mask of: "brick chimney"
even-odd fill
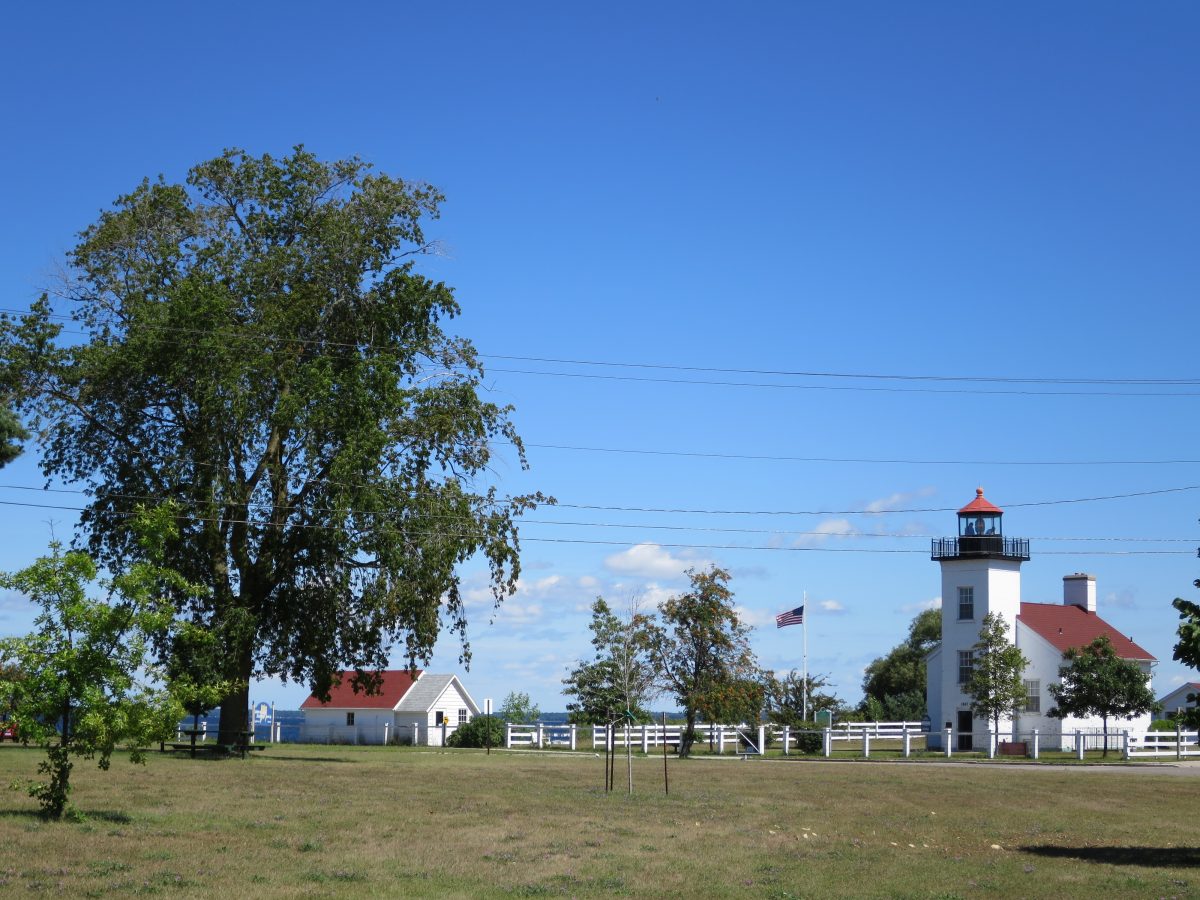
[[[1063,605],[1075,605],[1090,613],[1095,613],[1097,608],[1095,576],[1082,573],[1077,573],[1063,577]]]

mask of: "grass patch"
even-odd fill
[[[34,802],[13,792],[0,816],[0,886],[90,898],[150,893],[174,897],[238,895],[251,886],[255,897],[533,896],[904,897],[1194,895],[1200,883],[1200,854],[1186,829],[1200,798],[1200,780],[1165,769],[945,766],[919,764],[827,764],[801,760],[671,761],[671,796],[661,795],[661,758],[634,759],[635,795],[604,794],[602,760],[590,755],[442,752],[421,748],[313,747],[285,746],[246,760],[196,760],[152,754],[145,767],[116,764],[106,773],[79,765],[72,776],[81,822],[49,823],[36,817]],[[34,750],[0,747],[0,783],[31,776],[40,757]]]

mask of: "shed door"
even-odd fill
[[[972,733],[973,725],[972,713],[968,711],[957,711],[958,751],[971,751],[973,748],[973,737]]]

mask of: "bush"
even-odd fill
[[[1175,732],[1177,728],[1177,723],[1175,719],[1170,718],[1158,719],[1151,722],[1149,731],[1156,732],[1164,731],[1167,732]]]
[[[490,731],[490,747],[503,747],[505,742],[505,731],[503,723],[495,716],[479,715],[466,723],[458,726],[447,738],[447,745],[451,747],[470,748],[482,748],[488,745],[488,736]]]

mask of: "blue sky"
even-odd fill
[[[28,6],[8,11],[9,49],[0,61],[7,131],[0,273],[4,309],[21,309],[52,280],[77,231],[147,174],[181,179],[189,166],[233,146],[280,155],[299,142],[327,159],[358,154],[390,174],[435,184],[448,195],[441,219],[426,229],[444,248],[423,270],[454,285],[465,312],[454,326],[483,352],[494,398],[514,404],[533,468],[522,474],[508,453],[496,469],[503,490],[549,492],[563,504],[527,517],[522,591],[493,614],[483,596],[483,566],[467,566],[474,662],[464,681],[478,700],[523,689],[546,709],[561,709],[560,677],[587,648],[587,608],[595,595],[652,602],[684,587],[683,569],[715,562],[729,568],[763,665],[799,668],[801,629],[775,630],[772,615],[809,597],[809,665],[857,702],[863,665],[900,641],[913,615],[940,592],[928,537],[954,533],[954,513],[980,486],[1006,511],[1006,531],[1032,539],[1023,599],[1058,602],[1065,573],[1096,574],[1101,615],[1157,655],[1159,693],[1194,675],[1170,660],[1177,619],[1169,600],[1194,594],[1200,509],[1196,363],[1200,129],[1200,11],[1192,4],[753,4],[456,4],[452,6],[213,3],[172,9],[148,4]],[[73,513],[6,504],[0,516],[0,569],[20,568],[73,526]],[[42,484],[32,454],[0,472],[0,501],[73,505],[74,498],[17,489]],[[25,631],[32,615],[21,597],[0,596],[0,633]],[[305,690],[263,684],[254,696],[295,707]],[[460,672],[456,641],[440,641],[432,669]]]

